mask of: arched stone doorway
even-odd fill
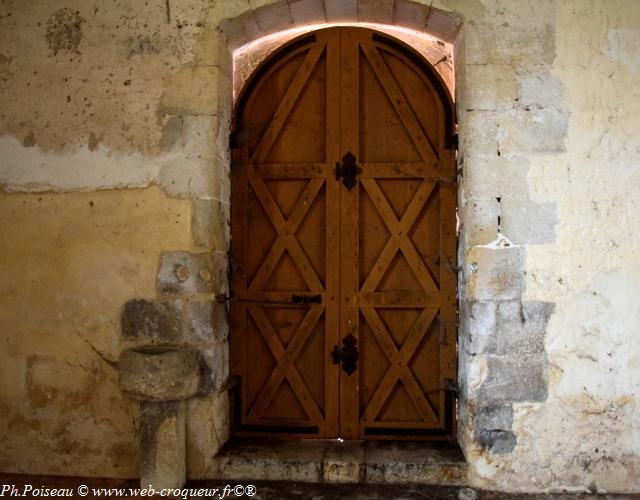
[[[308,33],[286,44],[258,68],[238,100],[232,139],[232,243],[231,372],[237,379],[234,403],[235,434],[354,439],[451,439],[455,433],[455,407],[450,389],[456,378],[456,189],[454,107],[446,87],[435,68],[409,47],[385,34],[364,28],[334,27]]]

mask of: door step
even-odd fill
[[[456,444],[440,443],[385,442],[298,441],[292,442],[262,439],[244,439],[230,441],[213,459],[213,479],[293,481],[320,483],[412,483],[442,485],[466,485],[468,467],[463,455]]]

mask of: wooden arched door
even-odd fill
[[[456,377],[456,177],[453,144],[454,113],[450,96],[432,66],[406,46],[381,33],[362,28],[338,27],[317,31],[289,42],[257,70],[238,100],[232,144],[232,222],[231,375],[235,378],[234,434],[353,439],[444,439],[453,436],[455,407],[449,387]]]

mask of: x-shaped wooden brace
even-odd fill
[[[380,346],[390,362],[390,366],[381,382],[377,387],[364,413],[364,420],[368,422],[374,422],[398,380],[401,380],[416,409],[422,420],[429,421],[434,418],[438,420],[437,412],[425,396],[422,389],[408,365],[418,346],[424,337],[438,310],[434,308],[424,309],[408,333],[401,348],[397,348],[394,341],[374,308],[361,308],[361,312],[375,336]]]
[[[424,179],[399,222],[394,212],[385,196],[374,179],[361,179],[361,183],[364,187],[369,197],[389,230],[391,235],[362,287],[360,292],[374,292],[398,251],[402,252],[424,291],[437,297],[439,292],[428,270],[423,261],[409,237],[411,229],[434,188],[434,183]]]
[[[269,377],[260,394],[248,413],[249,420],[259,420],[268,408],[276,393],[285,378],[289,381],[295,394],[312,422],[321,422],[323,417],[313,397],[310,393],[295,365],[296,360],[300,354],[308,338],[323,312],[323,308],[311,307],[298,327],[286,349],[283,346],[262,308],[254,306],[247,308],[278,364]]]
[[[308,51],[293,80],[286,92],[276,111],[259,144],[252,155],[251,160],[255,163],[263,163],[281,131],[294,106],[301,94],[307,82],[319,60],[325,48],[325,44],[315,44]]]
[[[261,291],[267,282],[285,250],[287,250],[295,262],[300,273],[312,292],[321,292],[324,288],[307,256],[301,247],[295,235],[297,229],[309,210],[325,181],[323,178],[312,178],[301,194],[289,218],[285,218],[273,197],[265,185],[262,179],[255,177],[248,180],[255,194],[278,233],[277,238],[257,272],[249,287],[249,291]]]
[[[433,147],[418,121],[412,108],[400,87],[390,71],[379,51],[374,45],[368,44],[362,44],[361,47],[391,103],[396,111],[424,162],[437,161],[437,156]]]

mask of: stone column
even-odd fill
[[[180,488],[186,481],[185,454],[185,400],[196,394],[200,383],[201,354],[198,350],[185,346],[156,346],[149,345],[124,350],[120,356],[119,369],[119,379],[120,387],[125,396],[140,401],[139,445],[140,449],[140,483],[142,488],[152,487],[156,490],[167,488]]]

